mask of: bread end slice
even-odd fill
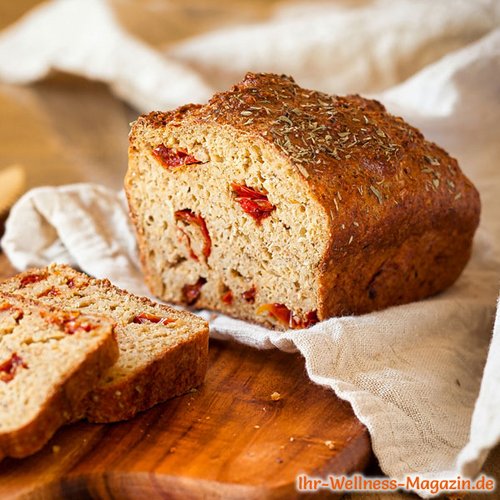
[[[124,379],[107,387],[102,385],[99,389],[92,392],[87,398],[85,417],[88,421],[96,423],[103,423],[120,421],[132,418],[138,413],[174,397],[179,396],[202,384],[205,378],[208,364],[208,329],[170,349],[129,378]]]

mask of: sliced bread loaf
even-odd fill
[[[203,382],[207,368],[208,354],[208,326],[205,321],[189,313],[155,303],[144,297],[138,297],[115,287],[107,280],[97,280],[63,265],[52,265],[47,268],[28,270],[0,284],[0,290],[33,298],[54,305],[61,305],[87,313],[101,314],[114,318],[120,353],[117,363],[105,373],[100,382],[88,397],[87,404],[82,416],[93,422],[108,422],[124,420],[165,400],[184,393]]]
[[[457,279],[469,258],[473,236],[479,220],[480,206],[478,191],[462,173],[456,160],[402,119],[388,113],[380,103],[357,96],[333,96],[299,87],[291,78],[281,75],[250,73],[229,91],[217,94],[205,105],[187,105],[169,112],[153,112],[139,118],[132,126],[125,188],[138,241],[144,273],[152,293],[166,301],[206,308],[279,328],[304,328],[329,317],[364,313],[428,297],[448,287]]]
[[[81,402],[95,385],[103,374],[118,359],[118,349],[114,331],[114,322],[108,318],[53,308],[21,297],[0,293],[0,459],[4,456],[23,457],[36,452],[45,444],[60,426],[72,420],[79,411]]]

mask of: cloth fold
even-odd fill
[[[75,184],[57,188],[53,187],[35,188],[20,199],[12,209],[9,217],[6,222],[6,230],[1,244],[13,266],[19,269],[44,266],[51,262],[65,263],[77,267],[98,278],[107,278],[119,286],[139,295],[149,295],[138,266],[139,261],[132,227],[128,218],[124,193],[117,193],[102,186],[89,184]]]
[[[497,3],[489,0],[457,1],[451,10],[428,0],[401,0],[392,12],[386,10],[397,3],[383,0],[341,7],[314,3],[284,7],[265,23],[215,31],[169,47],[162,53],[130,36],[117,22],[104,2],[97,0],[69,0],[49,3],[0,35],[0,80],[25,83],[44,76],[49,67],[107,81],[118,95],[141,109],[162,108],[191,101],[203,101],[213,89],[234,76],[232,70],[222,71],[228,57],[242,54],[234,70],[255,69],[293,72],[298,82],[331,91],[364,89],[371,92],[386,88],[376,96],[393,112],[401,115],[457,157],[463,170],[478,185],[484,209],[471,260],[458,282],[442,294],[423,301],[357,317],[332,318],[307,330],[279,332],[204,311],[199,313],[211,321],[212,337],[236,340],[260,349],[275,348],[303,353],[309,377],[316,383],[332,388],[338,396],[350,402],[358,418],[367,426],[382,470],[391,477],[419,474],[431,478],[478,474],[489,452],[500,440],[500,313],[495,314],[500,283],[500,143],[497,136],[500,117],[500,10]],[[17,269],[44,265],[54,261],[69,263],[139,294],[148,294],[138,264],[139,260],[123,194],[98,185],[82,184],[34,189],[19,200],[8,219],[2,247]],[[80,12],[88,24],[76,22],[75,28],[81,35],[94,19],[99,43],[78,35],[73,43],[61,26],[66,11],[76,20]],[[356,50],[349,51],[350,33],[358,24]],[[58,36],[48,41],[46,24],[56,24]],[[34,35],[41,50],[27,49],[27,40]],[[419,29],[423,19],[433,21],[427,30]],[[430,49],[412,65],[412,57],[425,52],[426,43]],[[274,52],[274,41],[280,41],[279,50]],[[319,30],[309,29],[317,21]],[[246,47],[258,37],[259,43]],[[177,71],[168,73],[172,63]],[[324,35],[330,26],[331,36]]]

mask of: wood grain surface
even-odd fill
[[[357,420],[348,404],[340,400],[329,390],[313,384],[308,379],[301,356],[277,351],[259,351],[233,343],[212,340],[210,346],[210,366],[205,384],[195,391],[162,404],[126,422],[106,425],[98,425],[81,422],[62,428],[39,453],[25,459],[6,459],[0,463],[0,498],[99,498],[108,499],[161,498],[285,498],[296,498],[295,479],[298,473],[304,472],[315,476],[364,470],[372,458],[369,436],[364,426]],[[0,254],[0,278],[14,273],[4,256]],[[277,391],[281,397],[275,401],[270,396]]]

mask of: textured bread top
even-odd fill
[[[461,224],[468,232],[477,226],[480,211],[479,196],[471,182],[461,173],[456,160],[435,144],[424,139],[420,131],[409,125],[401,118],[389,114],[379,102],[355,95],[340,97],[301,88],[289,77],[282,75],[248,73],[245,79],[227,92],[217,94],[205,105],[188,105],[167,113],[153,112],[139,118],[132,129],[131,140],[145,127],[159,128],[188,122],[211,123],[231,127],[275,146],[277,153],[292,164],[310,187],[311,195],[324,207],[333,222],[330,251],[346,251],[354,246],[365,246],[375,239],[394,244],[394,239],[403,240],[412,232],[422,232],[431,227]]]

